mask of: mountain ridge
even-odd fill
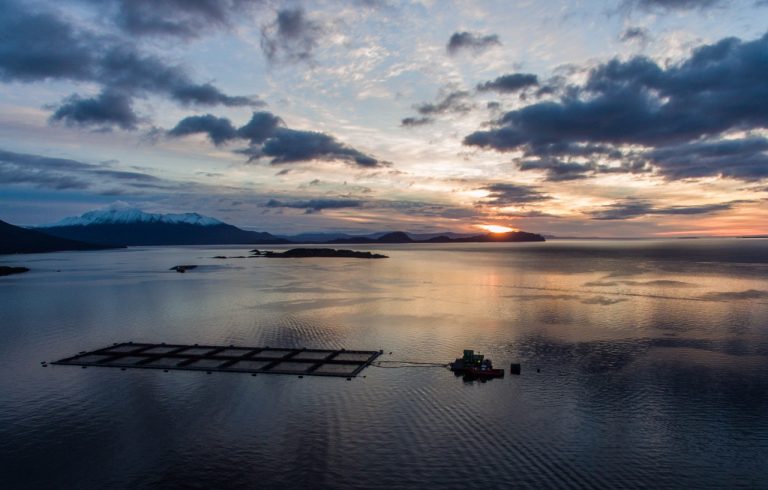
[[[36,228],[52,228],[70,226],[87,226],[99,224],[121,224],[144,223],[189,224],[203,226],[214,226],[226,223],[214,218],[194,213],[169,214],[147,213],[137,208],[129,207],[110,207],[106,209],[89,211],[77,217],[68,217],[49,225],[43,225]]]
[[[148,213],[126,205],[114,205],[104,209],[89,211],[77,217],[69,217],[52,224],[36,227],[35,230],[54,236],[67,239],[107,245],[148,246],[175,245],[274,244],[291,243],[266,232],[247,231],[214,218],[194,213],[168,214]]]
[[[33,230],[56,237],[107,246],[215,245],[240,244],[257,245],[303,243],[332,244],[377,244],[432,243],[505,242],[522,242],[545,241],[544,237],[537,234],[519,231],[506,233],[466,234],[447,232],[436,234],[422,234],[399,231],[380,232],[357,236],[334,232],[300,234],[295,237],[276,236],[267,232],[245,230],[211,217],[193,213],[168,214],[148,213],[126,205],[114,205],[104,209],[89,211],[77,217],[69,217],[49,225],[38,226]]]

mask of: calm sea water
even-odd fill
[[[558,488],[768,488],[768,240],[614,241],[553,241],[541,244],[403,245],[354,248],[381,251],[392,257],[384,260],[324,259],[211,259],[215,255],[240,255],[248,249],[201,247],[130,248],[126,250],[0,257],[0,264],[29,266],[30,273],[0,278],[0,481],[3,488]],[[448,362],[469,347],[486,354],[500,367],[522,362],[522,375],[471,384],[441,368],[386,369],[370,367],[356,380],[236,374],[44,367],[39,363],[128,340],[135,341],[364,349],[385,349],[385,359]],[[166,270],[177,263],[202,265],[184,275]]]

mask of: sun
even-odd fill
[[[491,233],[506,233],[510,232],[517,231],[515,228],[499,225],[488,225],[485,224],[481,225],[475,225]]]

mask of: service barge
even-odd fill
[[[485,379],[504,377],[504,369],[494,369],[490,359],[484,359],[484,355],[480,354],[475,354],[473,350],[463,350],[463,358],[458,358],[453,362],[449,364],[451,371],[458,375],[463,375],[468,378]]]

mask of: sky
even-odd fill
[[[125,204],[150,212],[198,212],[244,228],[284,234],[325,231],[363,233],[393,230],[475,232],[490,225],[560,236],[605,237],[742,236],[768,233],[768,0],[450,1],[340,0],[336,1],[204,0],[0,0],[0,220],[22,225],[48,224],[95,209]]]

